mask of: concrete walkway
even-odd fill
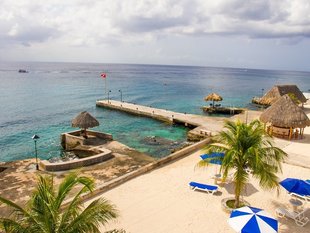
[[[182,113],[161,109],[131,103],[123,102],[112,100],[106,101],[108,100],[101,100],[96,102],[97,106],[121,111],[137,115],[153,118],[158,120],[163,121],[182,124],[188,126],[192,128],[197,127],[202,127],[207,130],[211,132],[216,132],[220,131],[223,127],[223,121],[228,118],[216,117],[211,117],[200,115]]]

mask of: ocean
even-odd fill
[[[204,67],[152,65],[105,64],[68,63],[13,62],[11,63],[0,63],[0,161],[10,161],[34,157],[34,143],[31,137],[35,134],[41,136],[37,143],[38,149],[38,157],[44,159],[59,156],[61,152],[60,141],[60,133],[77,129],[71,127],[71,120],[82,111],[88,111],[100,121],[100,126],[93,129],[112,134],[114,139],[129,146],[158,158],[169,154],[171,148],[167,146],[148,145],[145,139],[154,136],[181,143],[186,140],[187,129],[183,127],[170,125],[151,119],[96,107],[96,100],[106,98],[105,89],[110,90],[109,98],[117,100],[121,99],[121,92],[124,101],[182,112],[197,114],[204,114],[200,108],[207,103],[202,99],[211,92],[217,92],[224,98],[222,105],[238,107],[254,108],[250,103],[253,96],[260,96],[276,84],[297,84],[304,93],[310,90],[310,72],[279,71],[248,69]],[[99,76],[103,71],[107,74],[106,82]],[[29,73],[19,73],[18,69],[26,69]]]

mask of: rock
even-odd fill
[[[189,141],[195,142],[200,141],[208,137],[208,136],[195,133],[192,133],[190,130],[187,135],[188,142]]]
[[[148,136],[141,140],[142,143],[150,145],[170,145],[174,143],[174,141],[164,138],[156,136]]]

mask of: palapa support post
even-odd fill
[[[88,138],[87,133],[87,129],[85,128],[83,129],[82,130],[82,135],[86,140]]]
[[[290,127],[289,138],[290,141],[292,137],[292,133],[293,129],[294,128]]]
[[[294,138],[297,139],[299,138],[301,128],[300,130],[300,127],[298,131],[297,127],[294,133]]]

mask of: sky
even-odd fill
[[[0,17],[0,61],[35,61],[68,62],[125,63],[207,66],[310,71],[310,0],[13,0],[1,0]]]

